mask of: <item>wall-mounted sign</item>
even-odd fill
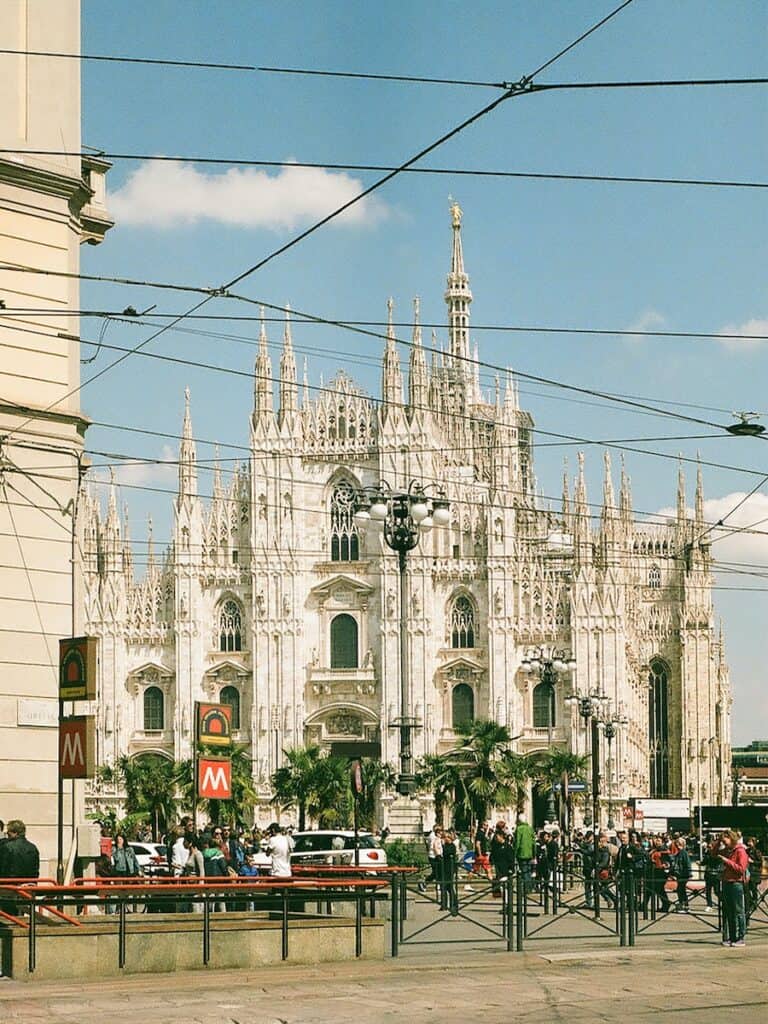
[[[95,773],[95,753],[96,745],[94,716],[75,716],[61,720],[59,735],[59,761],[61,777],[65,779],[79,779],[92,778]]]
[[[77,637],[59,640],[59,699],[63,701],[70,700],[95,700],[97,679],[97,637]]]
[[[17,703],[17,726],[50,727],[57,728],[59,723],[59,714],[58,701],[54,699],[18,698]]]
[[[227,758],[200,756],[197,761],[197,787],[198,797],[202,799],[210,799],[227,800],[231,799],[232,792],[231,777],[231,760]]]
[[[197,739],[198,743],[210,746],[229,747],[232,741],[232,709],[230,705],[224,704],[209,704],[197,703]]]

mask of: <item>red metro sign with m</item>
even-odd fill
[[[232,797],[231,772],[231,760],[227,758],[217,758],[200,756],[197,763],[197,780],[198,798],[205,799],[228,800]]]

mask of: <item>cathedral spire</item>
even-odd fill
[[[456,357],[456,366],[460,374],[467,380],[471,380],[471,372],[469,344],[469,307],[472,300],[468,276],[465,271],[461,235],[462,210],[457,202],[453,201],[450,209],[452,221],[452,248],[450,272],[447,276],[447,288],[445,294],[445,300],[448,307],[449,349],[451,356]]]
[[[422,330],[420,322],[420,299],[416,296],[413,301],[414,309],[414,324],[409,366],[409,411],[411,418],[418,412],[423,413],[428,405],[429,387],[429,380],[424,350],[422,343]]]
[[[302,406],[305,411],[309,408],[310,398],[310,393],[308,377],[308,366],[307,357],[305,356],[303,360],[302,401]]]
[[[382,399],[385,412],[389,408],[402,405],[403,398],[402,379],[399,356],[396,345],[393,320],[394,300],[390,297],[387,302],[388,316],[387,337],[383,361],[382,382]]]
[[[695,498],[695,523],[696,533],[698,537],[704,529],[704,498],[703,477],[701,464],[699,459],[697,470],[697,480]]]
[[[255,362],[254,399],[254,423],[262,417],[271,414],[273,410],[272,381],[272,368],[267,346],[267,338],[263,307],[261,307],[261,319],[257,357]]]
[[[603,519],[613,517],[616,508],[614,491],[612,477],[610,452],[606,449],[604,452],[604,470],[603,493]]]
[[[147,524],[147,577],[155,575],[156,566],[154,550],[153,527],[153,519],[149,514]]]
[[[298,409],[298,391],[296,363],[292,343],[290,312],[290,306],[287,304],[285,314],[285,324],[283,342],[283,349],[280,360],[280,404],[279,419],[281,427],[287,417],[296,413]]]
[[[216,443],[214,451],[214,464],[213,487],[213,496],[214,500],[220,500],[223,494],[222,477],[220,458],[220,452],[219,445]]]
[[[562,516],[564,525],[567,529],[570,518],[571,510],[570,494],[568,474],[568,459],[564,457],[563,472],[562,497]]]
[[[592,558],[592,543],[590,522],[584,473],[584,453],[579,451],[578,458],[579,467],[574,494],[574,552],[579,568],[591,564]]]
[[[684,524],[687,518],[686,503],[686,492],[685,479],[682,462],[682,455],[679,456],[678,473],[677,502],[676,512],[678,524]]]
[[[197,496],[197,475],[196,452],[192,431],[190,408],[190,388],[185,387],[185,407],[179,458],[179,491],[178,495],[179,501]]]
[[[507,368],[507,373],[504,400],[504,405],[505,419],[508,424],[513,424],[515,420],[515,415],[519,409],[518,397],[515,385],[513,373],[511,368]]]
[[[632,509],[631,482],[627,473],[623,453],[621,459],[621,480],[619,504],[622,523],[625,530],[629,532],[632,526]]]

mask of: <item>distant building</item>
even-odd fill
[[[381,399],[370,398],[342,371],[314,397],[297,376],[290,319],[287,314],[279,363],[277,409],[266,328],[261,327],[254,373],[254,401],[249,420],[251,459],[225,477],[217,468],[210,502],[200,496],[190,396],[186,393],[173,544],[137,580],[114,486],[104,515],[96,500],[83,507],[87,629],[101,637],[100,757],[104,762],[151,753],[178,759],[191,756],[194,701],[217,700],[231,704],[237,737],[252,753],[255,778],[268,816],[269,780],[288,748],[309,743],[368,752],[374,744],[385,761],[397,762],[397,732],[387,727],[398,715],[398,562],[375,532],[360,534],[353,518],[355,489],[384,480],[406,488],[410,479],[444,483],[451,503],[451,526],[433,531],[409,557],[408,618],[412,709],[422,726],[415,735],[415,755],[445,751],[457,742],[457,729],[473,718],[490,718],[508,726],[520,751],[539,752],[552,743],[585,753],[587,740],[581,718],[565,698],[573,688],[604,693],[627,722],[613,743],[610,765],[603,750],[603,798],[610,771],[614,804],[631,796],[688,797],[694,805],[730,802],[730,683],[712,606],[712,565],[699,470],[693,516],[688,513],[683,469],[679,471],[676,515],[666,524],[648,525],[634,521],[629,478],[622,465],[618,499],[607,454],[601,504],[588,503],[582,455],[573,487],[565,476],[561,509],[551,512],[537,499],[533,468],[533,419],[520,405],[513,374],[489,395],[481,390],[477,350],[470,350],[470,288],[462,251],[461,211],[453,206],[447,291],[447,347],[427,360],[416,302],[406,392],[391,311],[383,355]],[[521,661],[534,646],[547,644],[574,654],[575,677],[551,684],[521,671]],[[93,806],[120,800],[120,793],[94,788]],[[430,797],[421,798],[424,822],[430,819]]]
[[[732,748],[732,759],[733,797],[735,803],[742,805],[749,804],[768,805],[768,741],[755,740],[746,747]]]
[[[56,854],[57,788],[58,640],[83,628],[83,598],[77,545],[72,559],[73,512],[87,420],[80,412],[79,319],[71,313],[79,309],[79,248],[82,242],[99,243],[111,223],[105,207],[105,160],[81,157],[80,62],[4,52],[0,62],[0,263],[24,270],[0,270],[0,512],[0,818],[23,818],[30,836],[41,848],[44,875]],[[0,49],[80,53],[80,0],[4,0],[0,17]],[[65,786],[66,857],[69,847],[72,784]],[[44,151],[63,151],[70,155],[47,155]]]

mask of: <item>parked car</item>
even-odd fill
[[[355,833],[350,830],[318,830],[293,833],[295,848],[291,856],[291,864],[298,866],[321,865],[353,865],[355,861]],[[386,852],[378,839],[368,832],[360,832],[358,836],[359,866],[387,867]]]
[[[150,877],[157,876],[168,876],[170,872],[167,856],[167,846],[163,844],[158,844],[147,842],[132,841],[128,843],[135,853],[138,865],[143,875]]]

